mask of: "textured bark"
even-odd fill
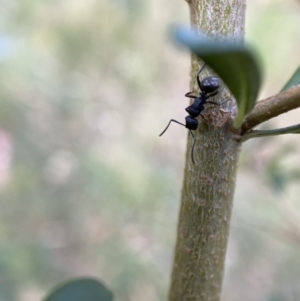
[[[195,165],[192,164],[190,154],[192,143],[191,137],[189,137],[186,158],[186,164],[176,245],[170,292],[169,293],[169,301],[217,301],[220,297],[224,268],[224,263],[227,245],[232,203],[235,186],[236,169],[239,155],[240,145],[229,125],[231,118],[230,113],[224,113],[218,106],[208,105],[205,111],[206,122],[199,118],[199,127],[195,134],[197,140],[195,150]],[[224,38],[231,37],[238,43],[243,43],[245,6],[245,2],[241,0],[208,0],[204,1],[198,0],[189,1],[192,25],[212,37]],[[198,91],[195,82],[195,77],[199,67],[198,62],[193,57],[192,62],[192,76],[191,91]],[[221,101],[224,93],[215,97],[215,101]]]

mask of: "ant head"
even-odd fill
[[[200,86],[199,86],[202,92],[209,93],[215,92],[220,86],[220,79],[216,76],[210,76],[205,78],[201,81],[200,82]]]

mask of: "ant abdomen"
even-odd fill
[[[192,117],[190,116],[186,116],[185,118],[186,122],[186,126],[185,127],[191,130],[196,130],[198,126],[198,121]]]

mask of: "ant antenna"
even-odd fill
[[[206,63],[204,63],[200,69],[197,75],[197,77],[198,77],[205,67],[206,65]]]
[[[202,91],[201,87],[201,83],[199,78],[200,74],[204,69],[206,65],[206,63],[204,63],[197,74],[196,78],[199,89]]]

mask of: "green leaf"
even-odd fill
[[[60,285],[52,290],[53,291],[42,301],[112,301],[113,297],[112,293],[102,284],[98,281],[94,279],[90,278],[82,278],[78,279],[74,279],[65,283]]]
[[[300,67],[298,67],[298,68],[289,80],[285,85],[280,92],[282,92],[291,88],[292,87],[297,85],[300,84]]]
[[[175,32],[175,39],[185,46],[189,47],[191,51],[204,61],[208,65],[218,74],[234,96],[236,98],[238,106],[238,115],[234,122],[234,126],[237,128],[241,125],[244,118],[254,107],[259,91],[261,84],[261,71],[255,55],[250,49],[240,45],[235,44],[229,41],[212,40],[202,34],[198,34],[189,29],[183,28],[178,28]]]

